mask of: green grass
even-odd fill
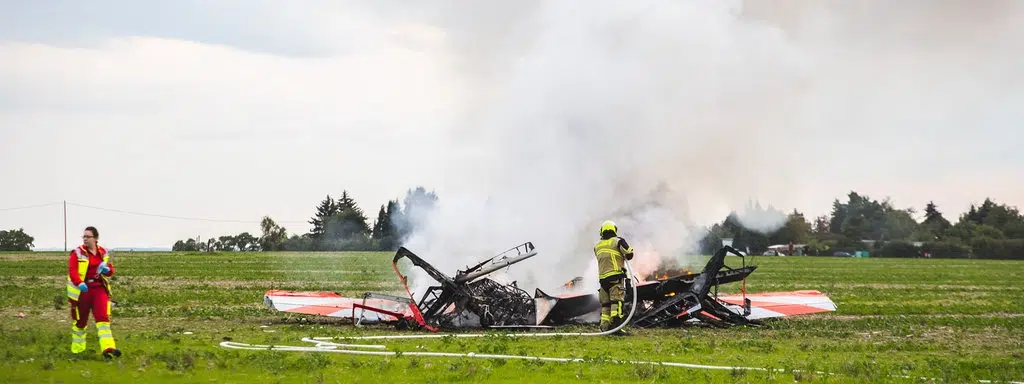
[[[260,344],[302,345],[302,336],[351,336],[400,332],[381,327],[356,328],[341,322],[300,321],[304,316],[277,313],[262,306],[262,295],[267,289],[330,290],[354,297],[367,291],[394,292],[399,288],[387,253],[279,253],[237,254],[123,253],[116,255],[114,334],[125,356],[111,363],[98,356],[94,327],[89,329],[90,352],[76,357],[68,352],[70,322],[63,290],[64,254],[2,253],[0,263],[0,366],[7,382],[79,382],[96,379],[108,382],[429,382],[811,382],[920,382],[892,376],[933,377],[939,382],[965,382],[980,379],[1024,381],[1024,288],[1017,283],[1024,272],[1024,261],[758,257],[759,268],[748,281],[749,292],[818,288],[839,304],[838,312],[775,321],[762,328],[709,329],[705,328],[634,330],[631,337],[591,337],[448,339],[388,341],[391,350],[491,353],[586,358],[590,364],[401,356],[392,357],[230,350],[217,346],[223,340]],[[615,364],[611,360],[641,360],[777,368],[799,371],[780,373],[693,370],[684,368]],[[817,371],[832,372],[832,377],[809,373]]]

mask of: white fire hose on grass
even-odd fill
[[[494,334],[461,334],[457,333],[441,334],[434,333],[430,334],[361,336],[357,337],[326,337],[302,338],[303,342],[313,343],[314,346],[256,345],[226,341],[219,343],[221,347],[244,350],[299,352],[325,352],[358,355],[387,356],[394,357],[404,356],[451,357],[493,359],[511,359],[553,362],[567,362],[583,363],[589,360],[580,358],[541,357],[535,356],[465,353],[381,351],[388,348],[383,345],[359,344],[343,344],[331,342],[328,340],[383,340],[443,338],[448,337],[463,338],[486,337]],[[571,332],[507,333],[506,337],[543,337],[566,336],[604,336],[612,334],[627,326],[635,312],[637,301],[637,281],[633,282],[632,287],[632,298],[629,315],[616,327],[602,332]],[[770,371],[766,368],[718,366],[672,362],[636,361],[612,361],[614,363],[645,364],[700,369],[723,370],[747,370]],[[629,262],[625,261],[625,265],[628,277],[635,280]],[[783,372],[786,370],[776,369],[771,371]]]
[[[590,360],[579,358],[549,357],[515,355],[437,352],[410,352],[388,351],[385,345],[335,343],[328,340],[386,340],[409,339],[432,339],[449,337],[462,338],[487,337],[494,334],[461,334],[457,333],[441,334],[433,333],[431,334],[362,336],[354,337],[326,337],[302,338],[303,342],[313,343],[313,346],[258,345],[225,341],[220,343],[221,347],[240,350],[276,351],[289,352],[323,352],[356,355],[385,356],[391,357],[410,356],[518,360],[571,363],[585,363]],[[632,298],[629,315],[617,326],[604,332],[569,332],[507,333],[506,337],[543,337],[566,336],[604,336],[612,334],[627,326],[635,312],[637,301],[637,281],[633,281],[632,288]],[[654,365],[695,369],[716,370],[743,370],[784,372],[787,370],[752,367],[719,366],[671,362],[643,361],[623,361],[611,360],[612,363],[646,365]],[[632,280],[636,280],[628,260],[624,264],[628,275]]]
[[[405,356],[522,360],[569,363],[587,363],[592,361],[587,359],[579,358],[549,357],[516,355],[437,352],[415,352],[387,351],[386,345],[362,344],[349,344],[335,343],[328,340],[387,340],[410,339],[432,339],[449,337],[462,338],[469,338],[493,336],[493,334],[467,333],[468,334],[450,333],[446,334],[430,333],[432,334],[390,335],[339,337],[306,337],[301,341],[315,344],[311,346],[265,345],[258,345],[226,341],[219,343],[221,347],[240,350],[296,352],[320,352],[359,355],[398,357]],[[612,334],[627,326],[635,312],[637,300],[637,281],[627,260],[625,264],[627,275],[634,281],[632,285],[632,299],[629,315],[617,326],[604,332],[560,332],[506,333],[506,337],[543,337],[566,336],[604,336]],[[775,368],[732,366],[722,366],[660,361],[626,361],[610,360],[611,363],[622,364],[649,365],[709,370],[746,371],[759,371],[781,373],[806,371]],[[816,371],[817,375],[834,375],[831,373]],[[1012,384],[1024,384],[1024,382],[1011,381]],[[982,383],[992,382],[988,380],[978,380]],[[906,378],[910,376],[900,376]]]
[[[454,333],[444,334],[433,333],[429,334],[395,335],[364,336],[358,337],[330,337],[304,338],[303,341],[327,344],[337,347],[343,347],[366,346],[361,344],[340,344],[328,343],[323,340],[335,340],[339,339],[352,340],[401,339],[419,339],[453,337],[462,338],[482,337],[493,336],[493,334],[466,334]],[[617,326],[607,331],[590,333],[585,332],[537,333],[509,333],[504,336],[510,337],[532,337],[575,336],[600,336],[609,335],[622,329],[628,324],[635,312],[637,300],[637,291],[636,286],[639,281],[633,276],[630,264],[627,260],[624,264],[628,276],[634,280],[632,287],[632,300],[629,315]],[[253,349],[251,348],[238,348],[242,346],[249,346],[249,344],[222,342],[222,346],[230,348],[243,349]],[[254,349],[263,349],[272,348],[279,351],[286,346],[260,346]],[[308,347],[294,347],[298,348],[310,348]]]

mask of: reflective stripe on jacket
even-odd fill
[[[604,239],[597,242],[594,247],[594,252],[598,262],[599,274],[599,279],[603,279],[609,277],[621,274],[625,275],[624,264],[624,255],[629,254],[633,252],[632,248],[622,246],[625,242],[620,238],[616,236],[608,239]]]
[[[86,281],[86,275],[89,265],[89,256],[87,251],[83,251],[82,246],[75,248],[74,253],[77,258],[77,270],[79,281]],[[81,292],[78,287],[73,282],[70,275],[67,278],[67,282],[66,289],[68,298],[76,301],[79,299]],[[97,247],[97,253],[102,254],[102,261],[109,263],[109,252],[101,247]],[[109,294],[109,285],[106,276],[100,275],[100,279]]]

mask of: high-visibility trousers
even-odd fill
[[[76,322],[72,326],[72,335],[71,352],[76,353],[82,352],[87,348],[86,337],[86,329],[90,312],[92,313],[95,320],[99,342],[101,352],[110,349],[117,349],[110,325],[111,305],[108,294],[101,285],[90,285],[88,291],[81,294],[78,300],[69,300],[72,320]]]
[[[616,276],[600,280],[599,299],[601,306],[601,325],[602,329],[607,329],[618,324],[623,319],[623,302],[625,298],[625,276]]]

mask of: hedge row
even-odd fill
[[[976,258],[997,259],[1009,259],[1024,260],[1024,239],[1001,239],[979,238],[971,241],[971,247]]]
[[[931,258],[965,258],[988,259],[1007,259],[1024,260],[1024,239],[1002,239],[980,238],[972,241],[969,246],[956,243],[940,242],[925,243],[919,248],[908,242],[896,241],[884,244],[878,253],[878,257],[911,258],[922,257],[927,252]]]

